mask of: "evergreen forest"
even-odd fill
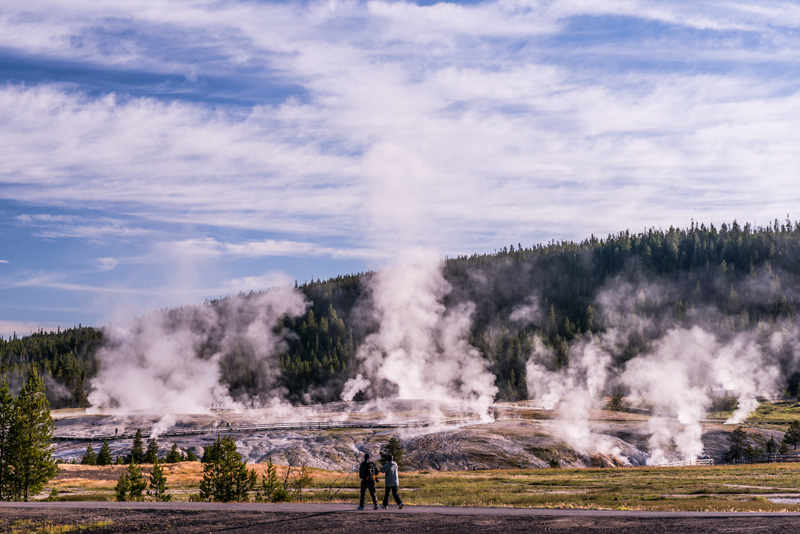
[[[788,220],[757,228],[736,223],[718,226],[692,223],[689,228],[650,229],[637,234],[627,231],[601,238],[593,236],[580,242],[552,242],[533,246],[511,245],[493,253],[446,258],[443,275],[452,287],[443,303],[448,307],[467,301],[475,304],[468,342],[478,350],[495,376],[499,401],[526,398],[525,362],[538,342],[553,352],[552,368],[568,365],[571,344],[582,337],[606,332],[628,314],[646,318],[649,326],[625,338],[614,355],[617,366],[643,352],[670,325],[712,324],[720,336],[757,328],[764,323],[790,322],[795,319],[800,285],[800,224]],[[377,326],[363,311],[369,296],[369,282],[374,273],[367,272],[307,282],[297,286],[310,304],[304,316],[283,318],[274,331],[283,333],[287,343],[278,358],[278,379],[293,403],[337,401],[344,382],[358,372],[357,348]],[[21,384],[33,368],[44,378],[52,407],[86,406],[91,380],[99,368],[98,352],[105,342],[103,329],[80,326],[68,329],[0,340],[0,372],[12,385]],[[225,358],[222,375],[233,391],[256,387],[243,359]],[[790,353],[781,360],[788,393],[796,395],[800,378]],[[226,298],[205,302],[206,306],[222,306]]]

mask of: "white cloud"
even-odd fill
[[[442,3],[425,7],[403,2],[321,2],[301,3],[98,1],[12,3],[0,18],[0,46],[30,56],[68,61],[91,68],[178,75],[197,82],[198,102],[128,96],[57,84],[7,84],[0,87],[0,181],[7,199],[70,208],[111,206],[136,215],[94,220],[63,216],[25,215],[16,222],[38,227],[38,237],[107,240],[119,238],[156,240],[147,254],[97,264],[106,269],[121,263],[283,257],[353,258],[376,262],[402,247],[423,244],[451,254],[485,250],[508,243],[544,241],[700,220],[769,220],[790,211],[800,196],[794,176],[800,160],[793,141],[800,100],[794,71],[779,67],[799,48],[800,9],[792,2],[711,1],[703,4],[636,0],[497,1],[465,6]],[[292,96],[245,107],[203,102],[204,76],[229,77],[256,94],[276,83],[299,88]],[[657,30],[595,40],[570,29],[574,19],[606,16],[659,23]],[[219,228],[256,233],[249,241],[218,236]],[[773,66],[780,75],[768,76],[752,67]],[[182,225],[211,229],[181,233]]]
[[[106,271],[113,270],[118,265],[118,261],[114,258],[106,257],[108,258],[99,258],[95,261],[98,267],[101,271]]]
[[[208,237],[154,243],[153,251],[144,256],[134,257],[118,260],[127,263],[146,263],[167,261],[171,258],[179,258],[192,261],[225,257],[230,258],[260,258],[282,256],[305,257],[325,256],[333,258],[352,258],[365,259],[376,258],[375,254],[367,249],[354,249],[320,246],[310,242],[303,242],[284,240],[265,240],[234,242],[226,242]]]
[[[107,298],[114,302],[125,302],[135,307],[134,312],[143,313],[160,306],[176,306],[209,298],[216,298],[237,293],[291,285],[295,280],[287,274],[279,271],[271,271],[262,275],[225,279],[208,279],[205,284],[194,283],[187,285],[180,285],[169,283],[139,287],[132,285],[109,285],[65,282],[62,275],[40,276],[29,279],[22,283],[0,288],[5,289],[12,287],[30,287],[44,289],[65,291],[73,293],[94,295],[104,303]],[[40,326],[33,327],[34,323],[9,323],[24,325],[25,333],[37,330]],[[146,304],[132,304],[141,301]],[[0,320],[0,328],[5,323]]]
[[[314,224],[303,217],[337,217],[341,210],[353,210],[353,185],[347,175],[353,164],[346,157],[324,154],[313,142],[299,145],[295,135],[276,119],[276,110],[257,109],[244,119],[196,105],[160,103],[144,99],[122,102],[112,97],[94,99],[68,94],[54,85],[34,88],[8,86],[0,89],[0,103],[7,112],[0,111],[0,138],[7,148],[8,157],[0,164],[0,180],[5,181],[8,194],[19,200],[67,205],[117,202],[144,207],[143,216],[248,228],[314,231]],[[330,170],[335,168],[337,180],[324,190],[319,189],[321,183],[331,182]],[[45,161],[38,155],[44,150],[49,154]]]

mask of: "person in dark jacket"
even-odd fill
[[[373,503],[374,509],[378,510],[378,506],[376,496],[375,484],[378,473],[377,465],[370,461],[370,457],[369,453],[365,453],[364,460],[359,467],[359,476],[361,480],[360,493],[360,501],[358,510],[364,510],[365,494],[368,489]]]
[[[403,503],[398,494],[399,480],[397,463],[393,461],[393,456],[389,455],[385,464],[381,467],[380,472],[385,473],[385,493],[382,504],[382,509],[388,509],[388,504],[389,494],[391,490],[394,499],[401,510],[403,507]]]

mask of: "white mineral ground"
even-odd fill
[[[191,415],[111,414],[88,414],[83,410],[55,410],[53,414],[56,424],[55,436],[112,436],[116,433],[132,435],[140,427],[147,442],[154,427],[161,430],[158,441],[162,455],[175,443],[181,451],[191,450],[200,458],[203,446],[210,445],[219,434],[232,436],[242,457],[252,463],[271,461],[285,465],[287,451],[300,451],[300,459],[310,467],[350,471],[359,461],[365,451],[374,455],[392,435],[401,440],[405,450],[404,457],[409,469],[455,470],[515,468],[545,468],[555,458],[562,467],[607,467],[645,464],[648,458],[648,414],[596,410],[592,412],[590,422],[591,432],[584,443],[564,442],[563,422],[556,419],[554,413],[532,407],[529,403],[505,403],[492,406],[495,422],[480,422],[478,416],[455,406],[431,406],[419,401],[384,401],[380,403],[341,403],[286,409],[254,409],[237,412],[219,411]],[[316,430],[285,430],[237,431],[236,428],[274,423],[296,423],[317,421],[377,424],[427,421],[432,425],[406,428],[336,428]],[[730,446],[727,436],[737,427],[716,422],[704,422],[703,427],[704,457],[719,461]],[[54,457],[68,461],[80,459],[89,443],[83,441],[54,441]],[[747,429],[753,444],[765,443],[772,434],[778,442],[783,433],[769,430]],[[130,452],[132,438],[109,440],[112,456]],[[203,429],[205,433],[170,437],[172,431]],[[94,441],[93,448],[98,452],[101,442]],[[674,451],[669,460],[681,460]]]

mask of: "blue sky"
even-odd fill
[[[0,334],[109,322],[118,317],[264,287],[378,268],[410,248],[424,247],[449,256],[624,230],[738,220],[758,225],[794,213],[800,194],[797,122],[800,112],[800,7],[796,2],[606,0],[461,2],[328,1],[284,2],[180,0],[169,1],[9,0],[0,13]]]

